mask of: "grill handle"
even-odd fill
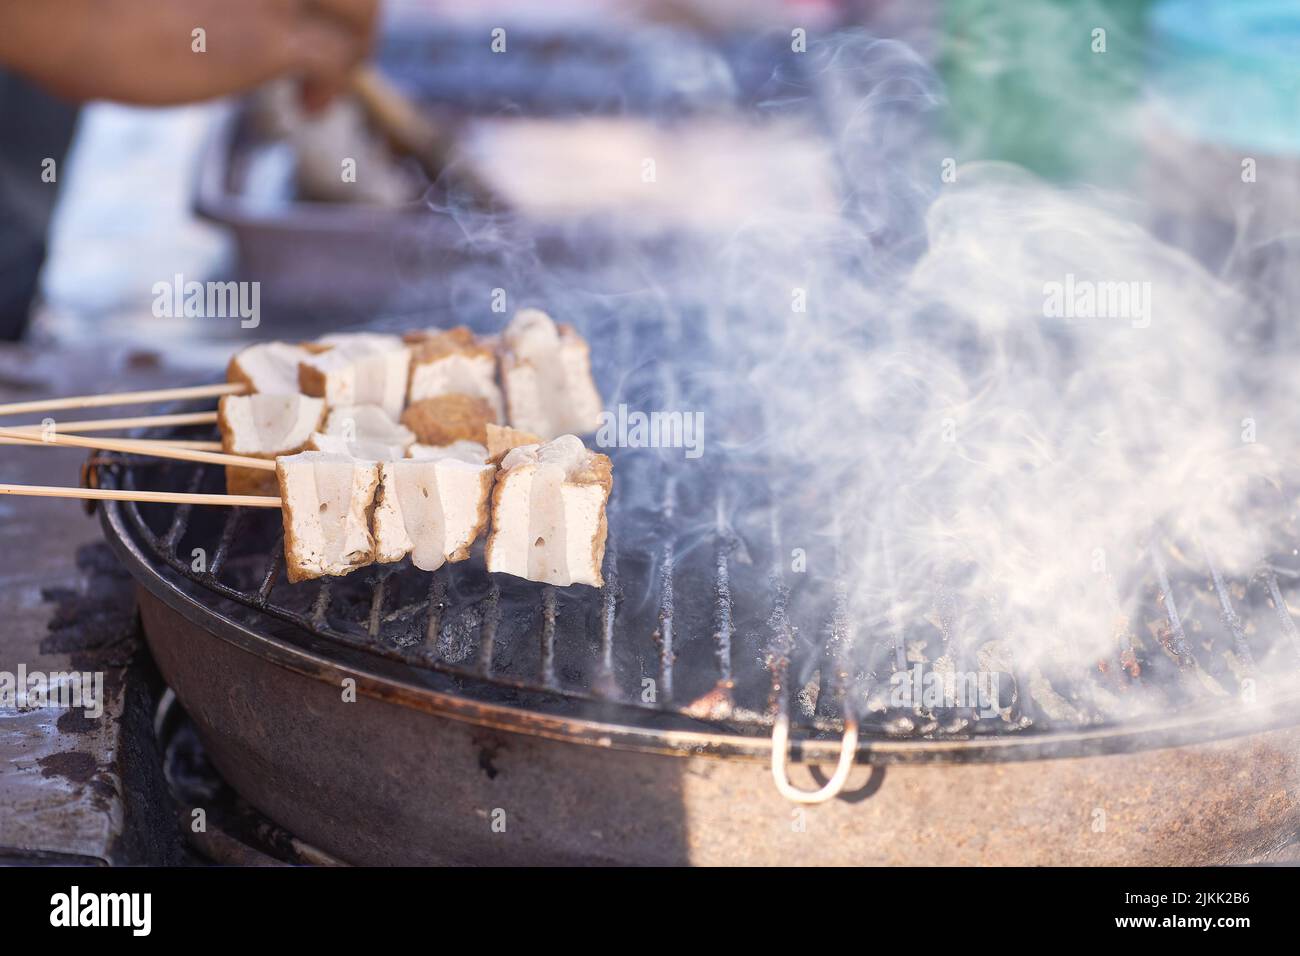
[[[858,725],[856,717],[846,715],[839,759],[835,772],[825,785],[814,791],[801,790],[791,783],[788,776],[789,716],[782,707],[773,723],[771,769],[777,790],[789,801],[804,804],[817,804],[826,802],[838,796],[846,784],[854,763],[858,740]]]

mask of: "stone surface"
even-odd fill
[[[161,785],[150,721],[159,683],[140,639],[132,583],[101,538],[98,522],[76,501],[3,496],[0,505],[0,672],[87,672],[103,674],[103,713],[96,717],[81,709],[0,707],[0,860],[26,862],[46,859],[114,863],[165,862],[175,858],[174,826],[161,825],[170,811]],[[183,382],[154,357],[135,353],[106,354],[101,350],[6,346],[0,349],[0,402],[26,401],[52,396],[167,386]],[[0,444],[0,482],[76,486],[85,451]],[[149,413],[146,407],[59,412],[65,419]],[[41,416],[5,417],[5,425],[39,421]]]

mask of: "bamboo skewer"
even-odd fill
[[[214,424],[219,420],[216,411],[83,420],[77,421],[62,421],[54,420],[55,431],[77,434],[90,431],[205,424]],[[44,422],[7,426],[11,428],[39,431],[46,427]]]
[[[45,436],[48,427],[50,434],[71,434],[133,428],[211,424],[217,421],[217,412],[184,413],[58,422],[52,420],[52,426],[46,426],[46,422],[12,426],[12,430],[29,432],[38,437]],[[222,451],[221,442],[172,438],[142,438],[131,440],[152,445],[159,445],[209,451]],[[0,444],[29,444],[28,439],[0,438]]]
[[[217,412],[196,412],[59,422],[54,420],[52,432],[62,434],[80,434],[86,432],[147,427],[179,426],[217,423]],[[222,451],[221,442],[166,438],[162,439],[131,439],[137,441],[200,450]],[[27,431],[37,435],[45,435],[47,425],[43,422],[12,426],[14,430]],[[25,440],[9,438],[0,438],[0,444],[27,444]]]
[[[137,439],[94,438],[59,434],[44,436],[40,434],[18,429],[0,428],[0,438],[11,438],[31,444],[59,445],[133,454],[139,454],[204,463],[272,471],[276,469],[275,461],[252,457],[181,448],[174,445],[161,443],[147,443]]]
[[[145,449],[157,447],[172,448],[181,448],[194,450],[220,452],[223,446],[219,441],[168,439],[150,439],[125,439],[139,444],[141,448],[141,454],[150,454]],[[0,445],[31,445],[35,443],[33,439],[40,440],[40,432],[34,432],[31,437],[19,439],[4,437],[0,437]]]
[[[111,406],[125,404],[142,404],[152,402],[246,394],[249,390],[247,384],[235,382],[140,391],[79,396],[14,403],[0,405],[0,416],[40,413],[48,411]]]
[[[281,508],[280,497],[148,491],[12,484],[0,484],[0,495],[14,495],[71,499],[107,500],[183,504],[196,504],[274,508]]]

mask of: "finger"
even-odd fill
[[[309,112],[318,112],[345,90],[354,67],[363,59],[366,51],[365,41],[344,27],[336,20],[320,18],[301,22],[294,30],[290,48],[292,60],[290,71],[302,78],[300,97],[301,105]]]
[[[316,113],[325,108],[343,92],[345,84],[337,82],[329,82],[320,80],[304,79],[300,87],[299,98],[300,104],[307,113]]]
[[[302,20],[291,28],[286,45],[289,71],[297,73],[310,80],[324,82],[342,82],[350,70],[365,54],[365,45],[357,36],[326,19]]]
[[[378,0],[304,0],[310,13],[333,18],[347,25],[355,34],[369,42],[374,29],[378,8]]]

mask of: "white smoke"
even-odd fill
[[[782,273],[792,281],[817,271],[822,295],[783,329],[744,329],[751,355],[766,356],[748,373],[765,405],[771,445],[801,477],[785,485],[788,498],[802,481],[808,501],[834,501],[848,587],[860,631],[880,635],[897,625],[921,640],[906,651],[929,661],[996,648],[998,657],[1023,674],[1115,671],[1132,641],[1146,660],[1164,657],[1175,624],[1155,585],[1163,573],[1175,592],[1205,600],[1211,559],[1227,580],[1244,583],[1268,555],[1291,546],[1279,534],[1295,503],[1282,489],[1295,461],[1291,448],[1300,428],[1292,384],[1296,349],[1266,349],[1295,338],[1264,318],[1270,303],[1260,303],[1139,226],[1140,205],[1092,191],[1059,189],[1005,164],[966,164],[937,192],[924,217],[924,251],[910,268],[874,275],[860,260],[845,268],[827,254]],[[1216,696],[1237,693],[1244,666],[1224,633],[1203,636],[1217,675],[1208,675],[1183,656],[1197,689]]]
[[[945,98],[933,72],[904,45],[851,35],[811,48],[803,71],[775,70],[756,107],[736,110],[732,120],[759,125],[789,150],[816,156],[846,197],[841,205],[759,202],[820,189],[790,190],[787,168],[754,166],[752,135],[713,143],[710,169],[745,168],[744,190],[763,194],[740,210],[720,210],[710,228],[692,219],[689,242],[646,243],[641,221],[622,230],[611,208],[552,227],[552,238],[579,251],[575,261],[547,257],[539,231],[500,214],[490,219],[453,207],[470,247],[488,245],[502,256],[481,271],[462,272],[448,296],[481,302],[483,286],[507,285],[585,331],[605,366],[606,404],[706,412],[707,453],[726,454],[723,519],[699,507],[700,526],[683,529],[679,558],[721,523],[760,528],[776,500],[782,533],[771,557],[821,541],[832,558],[808,564],[810,588],[839,581],[848,594],[860,670],[879,669],[882,645],[894,667],[904,656],[951,668],[954,656],[1014,670],[1036,687],[1040,703],[1055,697],[1043,674],[1120,673],[1138,656],[1169,662],[1173,615],[1156,587],[1162,574],[1182,600],[1214,608],[1208,560],[1241,590],[1261,560],[1289,546],[1279,528],[1296,510],[1287,486],[1300,427],[1295,377],[1300,341],[1275,301],[1298,251],[1284,242],[1233,260],[1251,284],[1229,282],[1142,228],[1143,206],[1131,198],[1052,186],[1008,164],[966,163],[944,182],[946,148],[934,131]],[[677,455],[619,471],[619,493],[630,510],[662,511],[660,471],[702,467]],[[1180,667],[1205,694],[1231,696],[1246,667],[1224,633],[1190,635],[1210,648],[1214,674]],[[770,541],[746,540],[744,554],[771,552]],[[1124,702],[1109,698],[1097,707],[1118,714]]]

